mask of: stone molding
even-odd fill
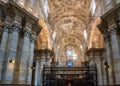
[[[41,57],[41,55],[45,55],[46,58],[46,55],[50,54],[48,55],[53,56],[54,56],[54,51],[49,49],[40,49],[38,50],[34,50],[35,54],[37,54],[38,57]]]
[[[18,23],[19,24],[23,27],[24,27],[27,22],[30,22],[32,26],[33,27],[29,29],[33,29],[30,31],[33,31],[31,32],[35,34],[33,35],[38,35],[40,33],[41,29],[42,29],[40,25],[38,25],[38,21],[39,19],[34,16],[28,12],[28,11],[21,7],[12,0],[11,0],[7,3],[2,3],[2,1],[0,1],[0,8],[4,11],[5,15],[11,17],[13,19],[14,17],[14,22]],[[17,31],[16,29],[15,31]]]
[[[93,51],[93,56],[98,56],[96,55],[100,56],[105,52],[105,48],[90,48],[89,51],[88,49],[86,54],[91,57],[92,56],[90,56]]]
[[[101,17],[102,22],[98,25],[98,28],[102,34],[105,34],[109,32],[109,28],[111,28],[111,26],[116,26],[113,28],[117,29],[120,25],[119,23],[120,21],[120,4],[117,5],[112,9],[107,12],[103,15]],[[114,34],[116,32],[114,31],[110,32]]]

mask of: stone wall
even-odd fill
[[[120,46],[119,42],[120,43],[119,39],[120,39],[119,35],[120,31],[119,33],[120,24],[119,26],[120,18],[120,13],[119,15],[120,9],[120,4],[119,4],[113,9],[112,9],[106,13],[101,17],[102,21],[99,25],[98,24],[99,29],[103,35],[105,43],[106,51],[107,57],[106,55],[106,60],[108,64],[109,68],[108,70],[109,76],[109,83],[107,84],[113,85],[118,84],[116,85],[120,84],[120,64],[119,66],[120,62]]]
[[[0,20],[2,17],[2,37],[0,47],[0,84],[31,84],[32,80],[32,68],[31,68],[33,64],[34,52],[34,47],[36,39],[36,37],[39,33],[41,29],[41,28],[38,24],[38,19],[19,6],[15,3],[11,1],[10,0],[9,4],[6,4],[0,1],[0,9],[2,9],[1,12],[2,14],[0,14]],[[4,16],[3,17],[3,12],[4,12]]]

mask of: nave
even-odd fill
[[[120,0],[0,0],[0,86],[60,86],[109,86],[120,85]]]

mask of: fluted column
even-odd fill
[[[31,35],[30,42],[30,53],[29,66],[28,75],[27,80],[27,84],[31,84],[32,76],[32,69],[34,68],[33,65],[34,52],[34,46],[36,38],[36,36],[35,35]]]
[[[1,43],[0,48],[0,83],[2,81],[3,69],[3,63],[5,58],[6,50],[7,52],[7,47],[9,36],[10,24],[11,18],[7,16],[6,19],[5,23],[3,25],[2,31],[3,31]]]
[[[15,15],[14,22],[12,24],[12,31],[10,40],[8,48],[8,53],[6,55],[7,59],[6,60],[6,65],[7,63],[5,73],[3,78],[4,82],[4,83],[8,84],[13,83],[14,70],[15,64],[16,55],[17,49],[18,40],[19,36],[19,32],[21,27],[20,28],[21,21],[21,17],[17,15]],[[12,60],[15,60],[13,62],[9,62]]]
[[[111,50],[110,39],[109,34],[106,34],[102,37],[104,37],[105,45],[107,58],[106,58],[109,66],[110,66],[108,70],[109,76],[109,85],[111,85],[115,84],[115,76],[113,67],[114,67],[113,59]]]
[[[117,27],[113,26],[111,28],[110,26],[109,33],[110,31],[111,42],[112,52],[113,56],[114,68],[115,74],[116,84],[120,84],[120,76],[119,78],[120,74],[120,48],[117,36],[116,32],[116,28]]]
[[[24,35],[22,48],[22,52],[21,55],[22,53],[21,58],[19,72],[19,76],[18,83],[21,84],[26,84],[27,82],[27,78],[29,66],[28,67],[29,63],[30,51],[30,37],[31,31],[28,26],[29,24],[29,22],[27,22],[24,30]]]

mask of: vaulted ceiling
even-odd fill
[[[49,25],[50,23],[51,29],[52,29],[54,34],[55,34],[53,39],[53,43],[54,47],[56,53],[59,53],[59,55],[63,55],[64,49],[65,51],[65,46],[70,45],[71,45],[77,50],[78,46],[79,48],[78,52],[80,53],[81,50],[80,49],[81,45],[85,50],[86,45],[85,45],[86,43],[85,34],[89,35],[87,31],[90,25],[91,19],[90,8],[91,0],[48,0],[49,9],[48,20]],[[86,29],[86,34],[85,32]]]

